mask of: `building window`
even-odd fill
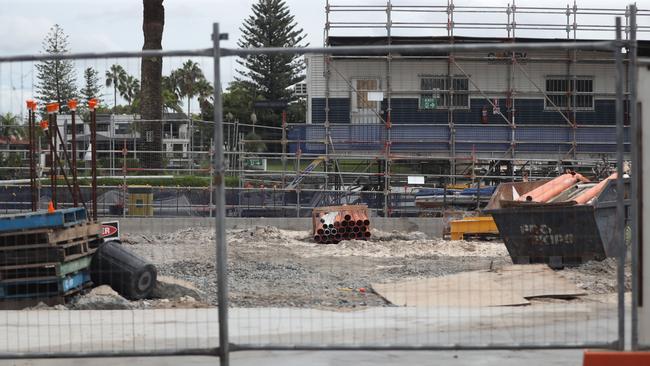
[[[129,124],[127,123],[121,123],[115,125],[115,131],[114,133],[118,135],[126,135],[131,134],[131,129]]]
[[[83,134],[84,132],[84,125],[82,124],[77,124],[79,123],[75,124],[76,130],[76,134]],[[66,127],[66,133],[67,135],[71,135],[72,133],[72,125],[70,124],[69,123]]]
[[[557,76],[552,76],[546,78],[546,93],[549,99],[545,99],[545,109],[550,110],[554,110],[557,108],[566,109],[575,108],[581,110],[594,110],[593,78],[589,77]]]
[[[470,105],[469,98],[469,80],[465,77],[458,77],[436,76],[434,77],[422,77],[420,80],[420,89],[422,92],[419,99],[419,109],[423,110],[442,109],[469,109]]]
[[[356,81],[356,109],[377,109],[377,101],[371,99],[374,99],[369,97],[369,92],[378,90],[378,80],[374,79],[360,79]]]

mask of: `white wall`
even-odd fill
[[[380,80],[380,88],[385,91],[387,83],[387,72],[386,61],[382,59],[339,59],[332,60],[330,77],[330,98],[344,98],[351,97],[350,84],[353,78],[375,78]],[[400,92],[417,91],[420,87],[420,75],[447,75],[447,61],[443,59],[407,59],[396,57],[392,63],[391,79],[393,97],[417,97],[418,93],[410,94],[400,94]],[[508,66],[504,62],[468,61],[459,60],[458,64],[462,70],[452,65],[452,74],[463,75],[463,71],[469,75],[476,86],[470,85],[470,90],[474,96],[479,96],[478,87],[491,97],[503,96],[503,92],[507,89]],[[545,80],[548,75],[567,75],[567,62],[529,62],[521,64],[522,71],[518,66],[514,66],[514,90],[519,93],[518,98],[541,98],[538,88],[545,89]],[[582,76],[590,76],[594,78],[594,92],[602,99],[613,99],[615,74],[613,64],[592,64],[576,64],[573,73]],[[324,98],[326,89],[324,55],[310,55],[308,59],[307,81],[309,98]],[[611,58],[608,53],[579,51],[577,60]],[[537,53],[528,52],[527,57],[567,57],[567,51]],[[485,57],[487,53],[475,53],[456,54],[456,55]],[[524,95],[531,92],[536,95]],[[530,76],[532,83],[526,75]]]

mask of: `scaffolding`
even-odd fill
[[[483,179],[522,180],[516,169],[541,163],[556,162],[556,172],[577,166],[588,168],[614,157],[613,142],[601,137],[616,133],[613,121],[609,126],[590,126],[580,122],[580,93],[575,90],[580,78],[580,64],[614,64],[614,59],[579,60],[577,49],[566,50],[566,56],[527,57],[525,62],[534,63],[552,62],[565,64],[564,79],[568,89],[565,103],[557,103],[560,97],[552,95],[534,81],[522,65],[522,58],[515,51],[496,57],[507,66],[505,90],[482,90],[472,77],[461,65],[460,61],[494,62],[494,57],[459,54],[451,50],[445,55],[397,55],[390,49],[400,37],[446,36],[446,42],[453,45],[461,38],[479,32],[501,38],[504,43],[515,43],[534,32],[535,38],[554,37],[574,43],[583,37],[602,34],[613,35],[616,26],[605,20],[617,16],[624,18],[623,34],[627,41],[631,32],[650,33],[650,25],[644,24],[644,20],[650,19],[650,10],[633,8],[639,24],[632,30],[630,25],[631,9],[579,7],[576,1],[563,7],[521,6],[513,1],[505,6],[479,6],[456,4],[455,0],[448,0],[446,5],[416,4],[393,0],[361,4],[339,3],[327,0],[325,8],[324,47],[337,46],[336,37],[354,32],[355,37],[383,37],[380,44],[388,47],[388,53],[375,55],[324,55],[324,122],[306,126],[305,136],[290,138],[289,142],[308,145],[322,145],[322,149],[312,149],[312,155],[322,154],[324,162],[323,190],[345,190],[358,174],[378,176],[376,189],[383,194],[383,215],[390,216],[392,185],[403,186],[406,176],[392,171],[395,162],[432,161],[449,166],[440,174],[421,174],[426,177],[441,177],[444,185],[462,181],[479,186]],[[462,96],[463,90],[456,90],[455,76],[460,75],[468,79],[467,98],[475,94],[481,97],[504,123],[497,125],[474,126],[456,123],[457,109],[448,107],[445,132],[439,124],[417,124],[418,129],[429,128],[437,138],[427,140],[433,144],[444,144],[449,147],[441,152],[424,147],[421,151],[405,151],[396,146],[405,143],[402,130],[408,129],[409,121],[394,122],[393,101],[402,94],[416,91],[394,90],[394,64],[396,57],[402,59],[446,60],[445,88],[437,91],[448,95],[449,100]],[[350,135],[359,135],[378,126],[359,125],[342,127],[332,112],[333,77],[346,78],[336,67],[337,61],[369,59],[385,62],[384,85],[376,85],[383,94],[383,100],[372,118],[379,121],[381,143],[374,143],[369,139],[362,141],[340,138],[346,128]],[[559,114],[565,125],[533,126],[520,124],[517,120],[516,100],[526,96],[526,92],[517,90],[518,78],[526,79],[544,99],[544,103]],[[340,171],[340,161],[360,159],[377,164],[377,173],[357,173],[347,179]],[[506,136],[498,141],[471,141],[466,138],[481,128],[487,135]],[[556,140],[559,157],[548,158],[548,139],[543,136],[563,137]],[[491,99],[497,93],[505,98],[505,111],[501,112],[497,99]],[[351,80],[346,80],[352,96],[359,91]],[[476,21],[477,14],[489,15],[490,21]],[[588,146],[586,154],[578,151],[578,146]],[[527,152],[520,145],[536,145]],[[298,145],[298,149],[305,157],[305,151]],[[477,174],[477,167],[482,169],[483,173]]]

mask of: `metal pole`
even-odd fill
[[[227,275],[228,271],[226,235],[225,230],[225,198],[224,181],[225,175],[223,137],[223,121],[220,73],[220,42],[221,36],[218,23],[214,23],[212,37],[213,45],[214,79],[214,143],[215,147],[214,170],[215,200],[215,242],[216,246],[218,305],[219,333],[219,347],[220,365],[229,366],[228,314],[228,290]]]
[[[76,111],[73,109],[71,109],[71,124],[72,132],[71,137],[72,163],[70,169],[71,169],[73,185],[72,197],[73,201],[73,206],[78,208],[78,203],[79,199],[78,192],[77,167],[77,162],[76,129]]]
[[[213,183],[213,179],[209,179],[209,202],[208,204],[209,216],[211,219],[213,216],[213,194],[214,190]],[[212,177],[214,173],[214,159],[213,161],[214,153],[214,141],[212,138],[210,142],[209,156],[208,158],[210,163],[209,176]],[[231,166],[229,160],[229,168]]]
[[[127,185],[127,156],[128,152],[126,143],[126,139],[124,139],[123,146],[123,162],[122,171],[123,175],[122,194],[122,217],[124,218],[126,217],[127,199],[128,188]]]
[[[631,172],[632,172],[630,209],[631,213],[631,276],[632,294],[631,317],[631,346],[632,350],[637,350],[639,346],[638,327],[639,285],[640,274],[638,270],[639,264],[639,242],[640,238],[639,221],[639,203],[641,199],[639,192],[642,177],[640,159],[641,136],[639,122],[637,116],[637,63],[636,26],[636,15],[637,9],[635,3],[630,6],[630,39],[628,51],[628,56],[629,104],[629,111],[631,130]]]
[[[57,175],[57,150],[56,146],[57,142],[56,137],[56,133],[55,129],[57,129],[56,118],[56,114],[52,112],[49,116],[50,124],[50,139],[51,143],[50,146],[51,151],[50,155],[50,159],[51,197],[51,201],[54,209],[58,208],[57,207],[57,181],[56,183]]]
[[[30,175],[30,180],[31,208],[33,212],[37,211],[38,207],[37,182],[36,161],[36,151],[35,120],[35,114],[33,108],[33,101],[28,101],[28,119],[29,141],[30,146],[29,153]]]
[[[91,133],[91,190],[92,212],[92,218],[95,222],[97,219],[97,157],[96,134],[96,110],[93,108],[90,113],[91,121],[91,127],[90,125]]]
[[[616,74],[615,86],[616,92],[616,102],[615,106],[616,116],[617,168],[616,192],[617,190],[615,236],[618,240],[617,274],[618,298],[618,350],[624,350],[625,346],[625,310],[624,295],[625,291],[624,287],[625,283],[624,270],[626,254],[626,250],[624,230],[625,224],[624,199],[623,159],[624,149],[623,102],[623,85],[624,71],[622,59],[621,44],[621,18],[616,16],[616,37],[617,45],[614,51],[615,56]]]

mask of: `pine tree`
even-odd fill
[[[63,108],[69,99],[75,98],[77,94],[76,77],[74,63],[70,60],[49,60],[43,61],[36,65],[38,82],[37,87],[38,99],[42,104],[54,102],[58,102]],[[43,52],[50,54],[64,54],[69,52],[68,37],[59,25],[55,24],[50,30],[43,42]]]
[[[80,94],[83,99],[84,104],[88,102],[88,100],[95,98],[96,99],[100,99],[102,95],[101,94],[101,86],[99,83],[99,74],[93,67],[87,67],[84,72],[84,76],[85,86],[80,90]]]
[[[248,17],[241,28],[242,36],[237,45],[244,48],[255,47],[304,47],[300,44],[306,37],[302,29],[298,27],[284,0],[260,0],[252,6],[253,14]],[[292,92],[288,88],[304,79],[305,64],[301,56],[291,54],[263,55],[247,56],[238,62],[247,69],[238,71],[243,78],[237,80],[246,80],[251,82],[262,97],[266,100],[292,100]]]

